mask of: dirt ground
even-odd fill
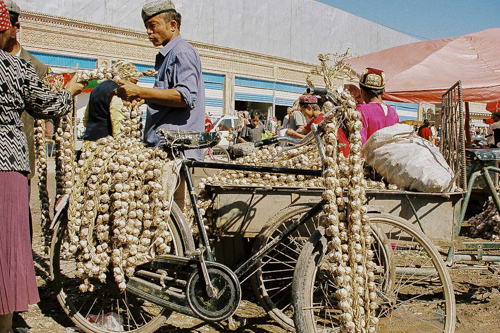
[[[487,266],[483,264],[474,266],[458,265],[451,270],[457,304],[457,323],[456,332],[461,333],[485,332],[494,333],[500,333],[500,272],[500,265]],[[33,253],[41,302],[31,306],[28,312],[16,314],[14,318],[14,327],[28,327],[32,333],[68,333],[78,331],[62,310],[51,287],[49,273],[49,257],[43,254],[40,233],[40,214],[37,188],[36,184],[37,178],[35,177],[32,182],[32,189],[31,204],[34,224]],[[245,299],[237,313],[243,317],[247,317],[247,324],[235,332],[246,332],[264,333],[268,332],[279,333],[286,332],[281,327],[273,322],[260,307],[256,305],[250,290],[249,282],[243,285]],[[230,332],[224,324],[214,323],[208,324],[200,320],[174,313],[169,319],[166,326],[162,327],[158,332],[204,332],[208,333],[217,332]],[[50,179],[54,178],[49,175]],[[49,166],[53,167],[53,163]]]

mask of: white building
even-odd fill
[[[318,64],[317,55],[321,53],[344,53],[349,46],[353,54],[361,55],[418,40],[412,37],[314,0],[197,0],[174,0],[177,10],[182,14],[181,35],[195,46],[202,60],[207,100],[207,111],[213,114],[232,113],[236,110],[245,109],[267,110],[271,105],[279,119],[284,116],[286,107],[292,104],[305,88],[305,78],[312,68]],[[25,48],[47,64],[64,69],[78,68],[92,68],[109,64],[118,59],[128,60],[138,65],[140,69],[152,68],[157,50],[147,39],[140,14],[142,7],[148,0],[16,0],[23,11],[21,18],[21,42]],[[322,77],[312,77],[316,85],[323,85]],[[152,84],[151,78],[141,84]]]

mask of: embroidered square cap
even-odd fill
[[[155,1],[147,3],[143,6],[141,14],[143,21],[145,22],[152,17],[158,14],[165,12],[169,10],[175,10],[175,6],[173,2],[172,1],[158,0],[160,1]]]
[[[20,8],[14,1],[10,0],[4,0],[5,4],[6,5],[9,12],[10,13],[14,13],[18,15],[20,14]]]
[[[7,7],[3,1],[0,1],[0,31],[4,31],[10,28],[11,26],[11,24],[9,14]]]
[[[317,104],[318,102],[318,100],[316,96],[312,95],[301,95],[299,98],[299,104]]]
[[[382,70],[371,68],[366,68],[360,78],[359,83],[362,86],[373,89],[381,89],[385,88],[385,74]]]

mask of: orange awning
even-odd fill
[[[348,60],[355,72],[360,75],[367,66],[383,70],[386,74],[386,92],[383,99],[406,103],[440,103],[445,92],[458,81],[462,82],[462,94],[463,101],[486,101],[500,98],[500,28],[495,28],[455,38],[448,38],[418,42],[395,47]]]

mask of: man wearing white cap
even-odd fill
[[[184,130],[204,131],[205,115],[205,92],[202,74],[201,61],[196,50],[180,36],[181,14],[176,11],[173,2],[161,0],[148,3],[143,7],[141,15],[146,27],[149,39],[155,46],[163,46],[156,57],[155,66],[157,73],[154,88],[141,87],[127,82],[120,82],[121,88],[117,89],[115,93],[124,100],[143,99],[147,101],[148,108],[144,133],[144,141],[152,147],[161,144],[156,132],[160,128]],[[186,151],[186,157],[202,160],[202,150]]]

